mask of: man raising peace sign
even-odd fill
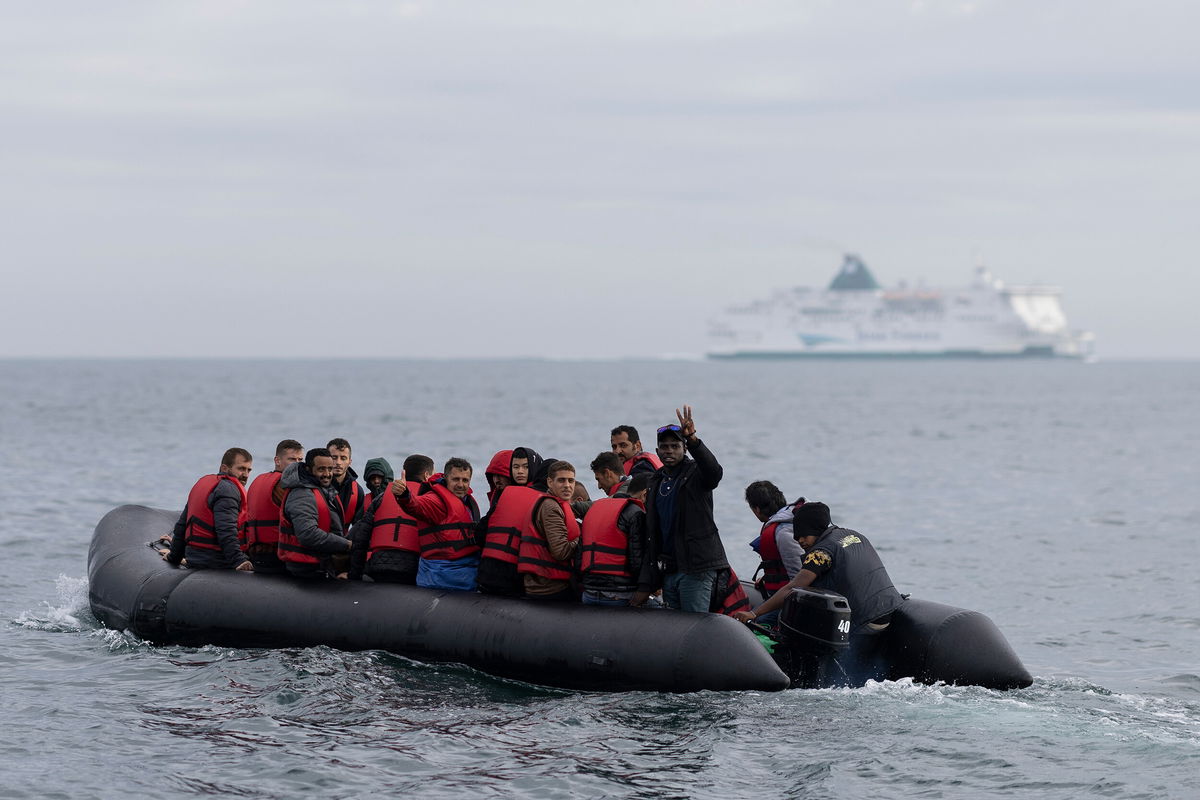
[[[647,494],[646,519],[649,553],[639,584],[639,598],[661,584],[665,603],[670,607],[686,611],[709,612],[719,572],[729,567],[714,517],[712,493],[723,476],[722,467],[697,435],[691,406],[685,405],[676,414],[678,423],[661,426],[657,432],[657,453],[664,466],[653,474]],[[660,582],[654,574],[654,565],[661,561],[664,566]]]

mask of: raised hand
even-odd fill
[[[393,480],[391,486],[391,490],[397,498],[403,497],[408,492],[405,471],[401,469],[399,477]]]
[[[682,411],[676,408],[676,414],[681,428],[681,432],[687,440],[693,439],[696,435],[696,430],[691,407],[685,404]]]

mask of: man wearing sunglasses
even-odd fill
[[[652,475],[647,494],[646,525],[649,551],[639,588],[642,592],[647,584],[656,584],[653,574],[654,567],[661,563],[663,598],[668,607],[686,611],[709,612],[719,572],[729,566],[714,518],[712,493],[723,476],[722,467],[697,435],[691,407],[684,404],[682,411],[676,410],[678,424],[665,425],[657,430],[657,453],[664,466]]]

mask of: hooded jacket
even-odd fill
[[[302,461],[287,465],[280,480],[280,485],[288,492],[282,507],[282,514],[291,522],[295,536],[301,546],[318,554],[342,554],[350,552],[350,540],[343,535],[344,530],[341,509],[341,500],[333,486],[323,487]],[[323,531],[318,525],[318,511],[315,499],[310,489],[321,492],[330,510],[330,531]]]
[[[670,533],[673,544],[673,557],[666,559],[665,572],[693,573],[729,568],[728,562],[713,515],[712,492],[723,478],[723,468],[699,438],[687,445],[684,461],[676,467],[660,469],[651,476],[647,494],[646,525],[648,556],[644,564],[640,587],[651,586],[658,588],[662,581],[655,582],[652,569],[663,555],[663,538],[656,503],[664,479],[674,473],[675,513]]]
[[[374,475],[381,475],[385,480],[384,489],[386,490],[388,484],[394,480],[394,472],[388,461],[383,457],[373,458],[368,460],[364,469],[363,480],[365,484],[369,485],[370,478]],[[375,492],[369,494],[370,499],[374,499],[376,496]]]

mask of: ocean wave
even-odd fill
[[[27,629],[51,632],[80,632],[95,625],[95,620],[91,613],[88,598],[88,581],[86,577],[72,577],[61,573],[55,581],[55,588],[57,595],[57,605],[45,601],[42,608],[23,612],[13,619],[13,624]]]

